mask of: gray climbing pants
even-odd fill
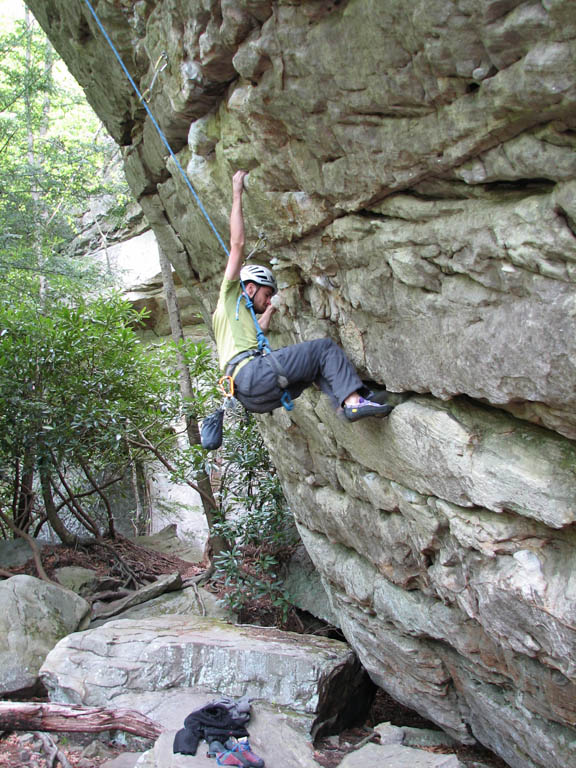
[[[281,399],[283,391],[278,382],[278,372],[269,357],[274,356],[288,382],[287,390],[293,399],[297,398],[305,389],[313,384],[317,384],[323,392],[329,395],[335,408],[340,406],[347,396],[356,391],[365,396],[370,394],[341,348],[330,339],[326,338],[296,344],[278,349],[268,355],[256,357],[242,367],[235,378],[234,387],[235,395],[248,411],[259,413],[269,412],[281,406]]]

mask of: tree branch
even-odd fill
[[[141,430],[137,430],[140,439],[144,442],[140,443],[132,438],[128,438],[129,443],[137,447],[143,448],[151,452],[163,465],[170,472],[176,474],[176,470],[164,456],[156,448],[146,437]],[[184,481],[194,490],[202,496],[205,500],[213,505],[213,501],[208,494],[201,490],[198,485],[189,480]]]
[[[0,519],[18,536],[26,541],[29,545],[32,551],[34,561],[39,578],[49,583],[55,583],[48,576],[42,564],[39,548],[31,535],[17,527],[10,518],[0,509]]]
[[[135,711],[124,709],[113,710],[102,707],[92,708],[51,703],[27,702],[5,702],[0,702],[0,731],[9,730],[24,730],[91,733],[112,730],[121,730],[144,738],[155,739],[161,734],[162,728],[158,723]]]
[[[122,476],[118,476],[98,486],[96,486],[92,489],[75,495],[75,499],[80,499],[85,498],[94,494],[109,487],[109,486],[122,480]],[[69,504],[69,500],[63,500],[56,508],[57,512],[58,511]],[[62,494],[59,495],[63,498]]]
[[[77,460],[86,477],[104,503],[106,509],[108,520],[108,529],[110,538],[114,539],[116,535],[112,510],[108,499],[99,486],[93,477],[87,464],[77,455]]]
[[[78,505],[75,505],[73,499],[65,497],[61,490],[56,484],[52,477],[50,477],[49,482],[51,489],[63,500],[61,505],[57,506],[59,511],[65,505],[75,518],[93,535],[98,538],[100,534],[97,528],[92,523],[91,518],[86,518],[82,508]],[[48,515],[53,528],[52,515]]]
[[[52,458],[54,467],[62,484],[68,495],[70,503],[73,505],[74,509],[77,513],[77,517],[96,538],[100,538],[100,532],[97,526],[87,513],[85,513],[82,507],[77,500],[77,498],[67,482],[65,477],[58,464],[54,455],[53,451],[49,448]]]

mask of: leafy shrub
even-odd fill
[[[285,619],[291,605],[280,575],[282,564],[289,557],[298,541],[298,535],[275,468],[253,418],[247,414],[233,416],[227,428],[222,453],[222,471],[220,497],[221,521],[218,525],[219,532],[234,544],[231,549],[215,557],[216,577],[222,579],[225,590],[223,600],[230,610],[238,612],[254,601],[265,600]]]
[[[171,425],[180,407],[173,374],[164,367],[162,359],[148,353],[139,341],[133,327],[142,317],[117,296],[112,295],[91,302],[79,301],[74,307],[67,301],[53,301],[49,309],[41,310],[33,300],[0,306],[0,507],[10,511],[12,518],[23,531],[45,523],[47,514],[54,530],[66,538],[66,526],[58,523],[73,516],[80,524],[88,522],[87,483],[94,498],[102,499],[103,478],[122,475],[140,452],[137,447],[142,435],[156,444],[172,437]],[[40,481],[43,505],[38,503],[39,489],[34,479]],[[89,524],[88,531],[96,534],[98,526]],[[31,479],[25,488],[24,477]]]

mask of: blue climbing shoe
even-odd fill
[[[366,418],[374,417],[381,418],[388,416],[393,409],[393,406],[386,404],[379,404],[360,397],[357,404],[343,407],[344,416],[348,421],[353,422]]]

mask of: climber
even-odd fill
[[[341,348],[328,338],[299,343],[269,352],[258,348],[258,331],[267,332],[273,315],[276,310],[271,298],[278,292],[275,277],[267,267],[256,265],[242,266],[244,258],[244,223],[242,205],[245,171],[237,171],[233,178],[233,196],[230,220],[230,251],[217,306],[213,316],[213,325],[221,370],[234,381],[234,394],[248,411],[260,413],[269,412],[286,403],[286,392],[289,402],[300,395],[304,389],[315,383],[330,397],[336,409],[342,412],[346,419],[353,422],[368,417],[385,417],[391,412],[393,406],[373,402],[367,399],[372,393],[365,387]],[[245,300],[251,300],[255,314],[259,314],[259,320],[253,319]]]

